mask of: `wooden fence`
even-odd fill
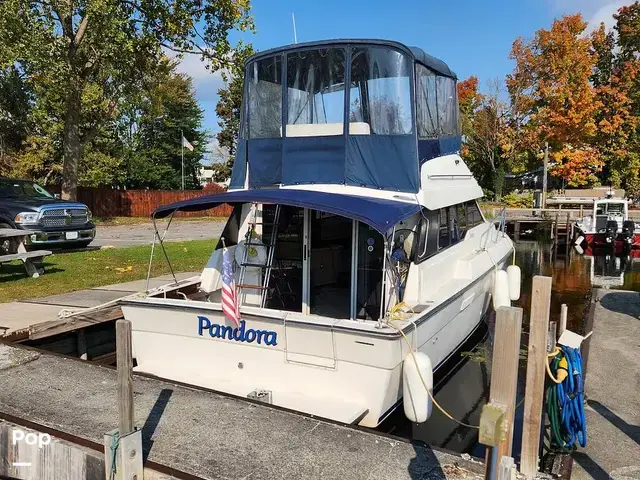
[[[204,190],[190,190],[186,191],[174,190],[125,190],[106,188],[100,188],[78,187],[77,200],[88,206],[94,216],[107,218],[119,216],[132,217],[150,217],[153,211],[160,206],[205,195],[224,192],[225,188],[215,185],[208,185]],[[228,205],[221,205],[215,208],[199,212],[179,212],[176,216],[216,216],[225,217],[231,214],[232,208]],[[47,186],[47,190],[53,193],[60,193],[60,186]]]

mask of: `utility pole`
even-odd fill
[[[545,147],[543,164],[544,166],[543,171],[542,204],[542,208],[545,209],[546,207],[547,183],[548,171],[548,157],[549,147],[548,142],[545,142]]]

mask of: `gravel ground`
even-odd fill
[[[151,244],[153,239],[153,223],[144,223],[144,224],[97,227],[96,237],[90,245],[92,247],[112,246],[117,248],[130,246]],[[209,221],[179,221],[173,222],[165,238],[166,241],[200,240],[218,238],[224,227],[224,222],[217,220]],[[161,235],[165,228],[165,224],[159,225],[158,229]]]

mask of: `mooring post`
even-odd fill
[[[570,241],[572,238],[572,234],[571,236],[572,231],[570,217],[570,213],[567,213],[566,232],[566,237],[565,254],[569,256],[570,246]]]
[[[77,348],[78,358],[84,360],[88,360],[87,345],[86,338],[86,334],[84,329],[78,330],[76,336],[77,344]]]
[[[107,479],[120,480],[143,479],[142,452],[142,430],[134,428],[133,384],[132,331],[131,321],[125,320],[116,320],[116,350],[117,372],[117,387],[119,426],[118,430],[112,431],[104,435],[105,457],[105,470]]]
[[[527,363],[522,443],[520,472],[529,478],[535,478],[538,468],[538,455],[539,451],[542,421],[542,411],[545,375],[545,362],[547,362],[547,338],[549,326],[549,319],[552,281],[552,277],[534,276],[533,280],[530,319],[530,326]]]
[[[557,336],[556,337],[557,331],[557,322],[553,321],[550,321],[549,324],[547,338],[547,353],[553,352],[555,348]]]
[[[563,334],[567,327],[568,308],[566,304],[562,304],[561,307],[560,317],[560,321],[558,331],[558,338]]]
[[[522,320],[523,312],[521,308],[511,307],[500,307],[496,313],[495,338],[493,348],[491,369],[490,401],[483,409],[480,422],[480,442],[489,447],[487,452],[485,478],[494,479],[500,463],[503,457],[511,457],[513,438],[513,428],[517,388],[517,382]]]
[[[126,320],[118,320],[116,323],[116,347],[118,404],[119,420],[119,431],[121,435],[125,435],[133,431],[133,420],[134,416],[133,405],[133,371],[131,322]]]
[[[554,258],[557,257],[558,241],[559,235],[558,235],[559,215],[560,214],[556,213],[554,225]]]

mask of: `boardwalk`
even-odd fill
[[[587,447],[579,449],[574,455],[574,465],[572,479],[580,480],[599,479],[628,480],[640,478],[640,399],[638,395],[640,391],[640,295],[636,292],[598,290],[593,319],[593,332],[588,349],[585,389],[587,402],[586,410],[587,424]]]

